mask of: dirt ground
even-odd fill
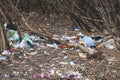
[[[77,53],[81,52],[82,51],[78,48],[59,49],[49,48],[43,48],[39,47],[32,50],[25,51],[20,49],[21,50],[16,50],[16,51],[13,56],[9,59],[5,61],[1,61],[0,64],[0,80],[118,80],[120,79],[120,57],[120,50],[109,50],[105,48],[101,49],[99,54],[101,54],[101,55],[99,59],[96,58],[86,59],[81,58]],[[67,78],[62,78],[59,74],[61,73],[66,74],[71,73],[71,74],[75,72],[78,72],[79,74],[80,79],[73,79],[74,76],[75,75],[72,75],[73,77]],[[54,28],[58,30],[53,31],[47,31],[52,33],[50,34],[64,34],[66,29],[63,27],[59,28],[55,27]],[[35,73],[36,74],[40,74],[42,73],[48,73],[50,76],[46,78],[34,78]],[[37,54],[35,55],[31,55],[27,54],[27,52],[30,53],[34,52],[37,51]],[[69,35],[73,35],[76,33],[73,31],[68,32]],[[74,64],[65,64],[61,62],[71,62]],[[28,31],[24,29],[22,32]],[[101,35],[101,33],[94,33],[97,34]],[[46,26],[48,30],[49,27],[50,26]],[[93,33],[91,33],[91,34],[87,34],[89,35],[93,34]],[[43,34],[43,33],[44,32],[40,33]],[[48,34],[47,36],[49,36]],[[59,30],[61,31],[58,31]]]
[[[69,50],[59,49],[60,50],[53,49],[49,49],[45,50],[40,50],[38,54],[34,56],[27,56],[27,58],[25,58],[20,54],[25,54],[23,53],[19,53],[19,57],[20,55],[23,57],[18,58],[18,54],[16,57],[15,56],[13,61],[9,61],[1,62],[0,65],[0,79],[3,80],[34,80],[33,77],[34,74],[38,73],[49,72],[54,69],[57,71],[61,70],[61,71],[65,72],[70,71],[77,71],[82,74],[82,75],[81,79],[76,79],[79,80],[119,80],[120,76],[119,74],[120,72],[120,62],[119,57],[120,51],[110,51],[106,50],[102,51],[103,53],[101,54],[105,56],[101,60],[93,59],[89,59],[85,60],[79,57],[77,53],[74,53],[77,51],[73,49]],[[42,80],[73,80],[71,79],[61,79],[60,76],[54,75],[56,76],[51,76],[47,79],[40,79]],[[67,62],[71,61],[75,63],[75,65],[74,66],[61,64],[58,63],[64,61],[62,62]],[[38,80],[40,80],[39,79],[35,79]]]

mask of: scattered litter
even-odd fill
[[[2,55],[10,55],[12,53],[8,50],[4,51],[3,50]]]
[[[35,35],[30,35],[27,33],[25,33],[23,34],[21,42],[20,41],[18,32],[15,30],[7,27],[6,34],[10,44],[12,48],[4,51],[0,54],[0,61],[11,61],[10,67],[12,66],[11,74],[9,75],[7,75],[7,73],[4,74],[5,78],[8,78],[12,76],[18,77],[25,76],[23,77],[29,76],[36,80],[42,79],[46,79],[51,80],[51,76],[52,77],[56,80],[56,79],[75,80],[90,80],[88,76],[87,74],[86,76],[86,71],[87,69],[85,64],[83,64],[87,61],[88,53],[93,53],[97,50],[96,47],[99,48],[104,46],[107,49],[116,49],[115,40],[111,38],[107,40],[103,40],[105,39],[101,36],[87,36],[80,32],[78,32],[79,29],[75,28],[77,27],[72,27],[69,29],[73,31],[70,32],[72,32],[76,31],[75,34],[76,35],[70,36],[66,35],[69,34],[64,30],[62,31],[67,33],[60,35],[53,35],[53,40],[49,39],[50,38],[46,39],[42,38]],[[104,79],[104,75],[105,74],[101,73],[97,76],[97,79]],[[118,61],[114,58],[110,58],[106,60],[109,62]],[[91,66],[95,66],[94,65],[90,63],[93,63],[93,60],[87,62],[90,64],[86,64],[92,68]],[[54,31],[56,29],[54,28],[49,28],[50,31]],[[99,63],[101,61],[96,61],[96,63]],[[18,63],[20,65],[15,65]],[[70,44],[73,44],[71,47]],[[37,71],[37,73],[35,72],[33,71]],[[11,58],[10,59],[10,60],[7,59]],[[14,67],[18,66],[17,67],[17,68]],[[114,72],[112,73],[117,73],[115,72]],[[98,43],[100,44],[95,44]],[[23,73],[22,71],[23,69]]]
[[[76,27],[71,27],[70,30],[73,31],[77,31],[80,30]]]
[[[62,43],[57,47],[62,48],[68,48],[68,46],[64,43]]]
[[[98,80],[100,79],[105,80],[106,80],[105,77],[106,76],[102,73],[100,73],[97,77]]]
[[[49,74],[47,73],[42,73],[40,74],[34,74],[33,77],[35,79],[40,79],[45,78],[49,78]]]
[[[98,42],[101,42],[103,39],[103,37],[102,37],[98,35],[98,36],[91,37],[92,39]]]
[[[107,61],[111,62],[118,61],[114,58],[116,57],[112,57],[108,59],[107,60]]]
[[[0,61],[4,61],[7,60],[7,57],[0,56]]]
[[[50,28],[47,30],[54,31],[55,31],[55,28]]]
[[[88,56],[84,53],[78,53],[81,58],[86,59],[87,57]]]
[[[69,71],[62,75],[62,78],[69,79],[80,79],[82,76],[83,75],[78,72]]]
[[[9,21],[9,22],[4,24],[5,29],[17,30],[17,26],[15,22]]]
[[[84,37],[85,35],[80,32],[75,35],[79,36]]]
[[[102,44],[108,49],[115,49],[116,47],[116,45],[114,39],[110,39]]]
[[[36,51],[32,52],[26,54],[30,55],[35,55],[39,53]]]
[[[59,62],[59,64],[66,65],[70,64],[67,62]]]
[[[109,35],[110,34],[108,30],[104,30],[103,33],[105,35]]]
[[[58,49],[58,45],[55,43],[53,44],[46,44],[48,48],[49,47]]]
[[[30,38],[32,41],[39,41],[40,39],[40,38],[34,35],[31,35]]]
[[[6,34],[8,38],[9,41],[14,41],[18,42],[19,40],[19,36],[17,31],[12,30],[8,30]]]

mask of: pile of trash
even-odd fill
[[[39,71],[32,73],[36,68],[35,68],[30,65],[23,65],[29,67],[27,72],[26,74],[32,75],[32,79],[44,79],[44,78],[49,80],[54,78],[69,80],[74,79],[79,80],[77,79],[90,80],[88,77],[84,76],[83,72],[85,72],[86,67],[83,63],[79,61],[81,57],[81,59],[85,59],[87,58],[87,54],[95,53],[97,50],[97,48],[116,49],[114,50],[118,49],[115,47],[120,44],[118,43],[116,43],[113,37],[106,38],[105,36],[101,36],[99,35],[95,36],[91,36],[85,35],[82,33],[78,31],[80,30],[75,27],[70,28],[71,31],[77,31],[77,34],[73,36],[69,36],[67,35],[68,33],[63,34],[65,35],[58,34],[60,35],[53,35],[52,41],[48,43],[47,40],[49,41],[50,40],[49,38],[47,39],[42,38],[35,35],[30,35],[27,33],[22,34],[22,40],[20,39],[20,35],[18,34],[18,30],[16,27],[12,27],[6,26],[9,24],[5,24],[6,35],[10,46],[11,46],[11,48],[4,51],[0,54],[0,61],[5,61],[8,59],[12,56],[16,57],[18,59],[22,59],[24,64],[26,59],[29,60],[28,58],[30,58],[30,62],[36,63],[37,67],[39,67],[40,71]],[[32,57],[33,61],[32,62],[31,57],[31,56],[35,55],[35,59],[33,58]],[[15,71],[13,72],[15,75],[20,72]],[[44,62],[45,57],[48,60]],[[10,77],[6,75],[5,75],[5,77]],[[39,59],[36,58],[37,57],[39,57]],[[43,58],[43,60],[42,62],[41,60]],[[29,54],[30,56],[30,57],[28,56]],[[15,59],[14,57],[13,59]],[[39,62],[40,60],[41,62]],[[26,62],[27,64],[27,61]]]
[[[17,26],[11,26],[12,24],[10,26],[10,23],[6,24],[8,23],[4,24],[5,30],[6,30],[6,34],[10,47],[9,49],[2,52],[1,55],[0,60],[6,60],[7,59],[6,55],[7,56],[13,55],[16,50],[19,49],[28,50],[32,48],[35,48],[40,47],[40,44],[38,43],[41,39],[38,37],[34,35],[31,35],[31,36],[27,33],[23,34],[22,39],[20,42],[20,37],[18,33],[18,31],[16,27]],[[14,22],[13,23],[14,25]]]
[[[83,45],[87,48],[91,48],[102,47],[102,46],[108,49],[115,49],[116,48],[116,44],[119,44],[117,43],[116,43],[113,37],[111,36],[101,36],[99,35],[95,36],[91,35],[93,36],[88,36],[83,34],[80,32],[79,32],[74,36],[68,36],[66,35],[67,33],[64,35],[55,35],[54,34],[53,39],[60,41],[64,41],[62,42],[69,43],[67,42],[72,43],[77,43]]]
[[[74,36],[67,36],[67,33],[64,34],[66,35],[53,35],[53,36],[52,40],[53,38],[52,44],[50,43],[44,43],[45,45],[43,46],[48,47],[49,47],[57,49],[68,49],[71,44],[72,44],[72,47],[75,47],[76,46],[83,50],[83,54],[85,52],[94,54],[96,52],[96,48],[99,48],[104,47],[108,49],[116,49],[116,43],[114,39],[112,38],[111,38],[106,41],[105,38],[105,37],[99,35],[95,36],[87,36],[83,34],[80,32],[78,31],[80,30],[75,27],[71,27],[70,30],[75,31],[77,31],[77,34]],[[12,48],[2,52],[2,55],[9,55],[19,48],[26,50],[27,50],[31,49],[29,48],[40,47],[41,42],[40,44],[39,42],[40,40],[44,41],[46,40],[39,39],[41,38],[34,35],[31,35],[31,37],[28,33],[24,33],[22,37],[22,39],[20,42],[20,36],[19,36],[17,27],[16,27],[14,22],[12,23],[4,24],[6,32],[6,35],[8,39],[9,44],[11,47]],[[0,57],[0,60],[6,60],[6,57]],[[86,56],[84,55],[83,55],[84,57]],[[79,55],[81,55],[80,53]]]
[[[111,36],[96,35],[88,36],[89,35],[84,35],[84,34],[80,32],[78,28],[73,26],[74,27],[69,28],[70,31],[76,32],[77,33],[73,36],[68,36],[67,33],[68,34],[65,30],[64,33],[66,34],[63,35],[59,34],[59,35],[54,34],[52,39],[55,40],[52,44],[47,44],[47,46],[52,47],[57,49],[60,48],[68,48],[69,44],[68,46],[68,43],[71,43],[75,45],[78,44],[78,45],[82,45],[86,48],[92,51],[95,51],[95,48],[101,48],[102,47],[108,49],[116,49],[116,46],[119,45],[120,45],[119,43],[115,41],[115,39]],[[120,41],[119,38],[116,40]],[[61,43],[58,43],[59,42]]]
[[[68,36],[67,34],[69,33],[65,33],[65,35],[53,35],[53,38],[52,39],[60,42],[64,44],[65,45],[61,45],[66,47],[64,48],[68,47],[66,48],[70,47],[68,46],[77,47],[83,51],[82,53],[84,54],[80,55],[82,54],[78,54],[85,58],[85,55],[87,58],[86,53],[90,55],[92,54],[96,54],[98,51],[97,52],[98,48],[100,51],[101,47],[103,49],[107,49],[111,50],[112,49],[117,50],[117,45],[120,45],[119,43],[115,41],[115,39],[111,36],[92,35],[92,36],[85,35],[82,33],[78,31],[80,30],[75,27],[71,27],[73,28],[69,28],[71,29],[69,30],[76,31],[76,35],[72,36]],[[60,45],[54,42],[52,45],[47,45],[53,47],[57,49],[61,47],[59,47]]]

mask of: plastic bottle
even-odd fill
[[[24,37],[23,35],[24,39],[30,47],[33,47],[33,43],[32,40],[31,40],[29,35],[28,34],[29,33],[24,34]]]
[[[27,44],[31,47],[33,47],[33,44],[31,42],[27,41]]]

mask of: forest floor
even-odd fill
[[[81,58],[78,54],[81,50],[78,48],[74,48],[62,49],[58,49],[42,46],[44,47],[40,47],[34,48],[30,50],[24,50],[18,49],[14,54],[14,56],[10,57],[10,59],[5,61],[1,61],[0,64],[0,80],[119,80],[120,78],[120,50],[111,50],[104,48],[100,49],[100,54],[102,54],[102,57],[99,59],[96,58],[86,59]],[[54,27],[55,30],[53,31],[47,30],[50,27],[46,25],[45,28],[46,28],[46,32],[48,32],[52,35],[56,34],[58,35],[65,34],[66,30],[69,36],[72,35],[74,36],[77,33],[74,31],[70,31],[68,28],[72,25],[67,25],[65,26],[69,26],[65,28],[66,27],[57,28],[59,27]],[[89,34],[88,33],[84,33],[84,34],[89,36],[94,34],[95,35],[102,35],[102,33],[98,32],[94,32]],[[30,33],[30,32],[24,29],[22,29],[22,32],[25,33]],[[33,51],[33,56],[28,54],[31,53],[31,55]],[[40,32],[38,33],[44,34],[44,32]],[[42,45],[40,41],[39,43]],[[34,52],[35,53],[37,54],[34,55]],[[62,23],[65,21],[61,22]],[[48,34],[46,35],[49,36]],[[42,73],[47,73],[45,74]],[[62,24],[61,26],[63,26]],[[43,76],[40,76],[41,75]],[[41,78],[42,77],[44,78]]]

